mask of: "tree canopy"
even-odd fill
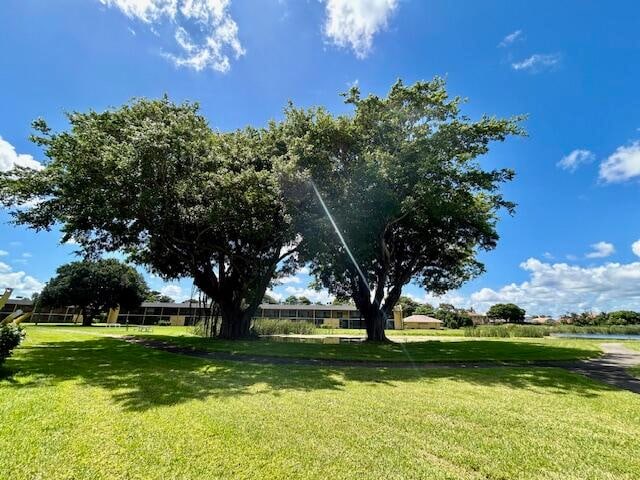
[[[174,299],[155,290],[153,290],[148,292],[146,296],[145,301],[150,302],[171,303],[175,303]]]
[[[506,304],[496,304],[490,307],[486,314],[488,318],[506,321],[512,323],[520,323],[524,322],[526,311],[513,303],[508,303]]]
[[[249,335],[250,321],[279,265],[286,270],[296,262],[290,257],[296,237],[291,220],[292,195],[285,195],[286,162],[278,162],[284,151],[279,125],[272,124],[266,129],[249,129],[228,133],[214,133],[193,103],[173,104],[166,97],[160,100],[138,100],[113,110],[68,114],[70,130],[54,134],[42,119],[33,124],[39,133],[32,139],[43,147],[50,160],[43,170],[16,169],[1,176],[0,198],[5,205],[27,205],[13,211],[14,221],[41,231],[60,223],[66,241],[73,237],[88,256],[107,251],[123,251],[131,261],[145,266],[165,279],[192,277],[196,286],[219,305],[222,319],[219,335],[228,339]]]
[[[96,315],[117,307],[128,309],[139,307],[148,294],[148,288],[142,276],[132,267],[114,259],[102,259],[95,261],[78,261],[63,265],[57,269],[56,276],[49,280],[38,298],[40,305],[48,307],[58,307],[74,305],[80,308],[83,316],[83,325],[90,326]]]
[[[350,251],[342,243],[320,202],[315,200],[316,209],[304,216],[298,227],[304,239],[304,256],[320,284],[337,296],[351,296],[364,318],[369,340],[385,340],[384,327],[406,284],[411,281],[436,294],[455,288],[485,270],[476,255],[480,251],[494,248],[498,239],[496,228],[498,210],[513,212],[514,204],[504,199],[499,187],[515,176],[511,169],[483,169],[476,159],[488,152],[490,143],[523,133],[519,117],[506,119],[486,116],[474,122],[460,112],[461,98],[448,98],[443,79],[436,79],[407,86],[398,81],[385,98],[374,95],[362,98],[356,86],[345,95],[346,103],[354,108],[351,114],[334,116],[321,108],[303,110],[290,107],[287,113],[287,137],[290,142],[290,155],[306,174],[324,201]]]

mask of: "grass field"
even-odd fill
[[[571,360],[596,356],[600,354],[599,342],[590,340],[558,338],[515,339],[450,337],[434,338],[424,342],[380,344],[352,343],[342,344],[297,343],[269,340],[228,341],[216,340],[188,335],[189,329],[184,327],[156,327],[150,332],[140,332],[134,328],[126,329],[91,327],[39,327],[37,328],[107,335],[139,335],[167,341],[180,346],[189,346],[214,352],[218,351],[236,354],[249,354],[286,357],[299,357],[325,359],[339,359],[360,361],[369,360],[395,362],[497,361]]]
[[[569,339],[487,339],[439,338],[421,342],[380,344],[355,343],[340,344],[296,343],[269,340],[229,341],[214,340],[197,337],[165,337],[161,335],[152,335],[152,337],[183,346],[190,346],[205,350],[227,352],[235,354],[250,354],[285,357],[297,357],[327,359],[338,359],[362,361],[369,360],[395,362],[496,361],[568,360],[592,357],[600,354],[599,342]]]
[[[270,366],[230,362],[214,362],[169,354],[74,329],[29,328],[27,340],[0,372],[0,478],[95,479],[234,478],[390,478],[477,479],[484,478],[633,479],[640,469],[640,396],[617,390],[558,369],[522,368],[420,370]]]

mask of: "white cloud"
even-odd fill
[[[326,19],[324,27],[324,34],[335,44],[344,48],[351,48],[358,58],[366,58],[372,47],[373,37],[380,31],[386,28],[389,18],[398,5],[398,0],[326,0]]]
[[[302,279],[295,275],[291,275],[293,276],[289,276],[278,279],[277,282],[280,284],[291,284],[293,283],[298,284],[302,283]]]
[[[632,251],[635,255],[640,257],[640,240],[636,240],[632,245]]]
[[[178,302],[180,302],[190,297],[185,295],[180,285],[170,284],[164,286],[160,289],[160,293],[169,297],[173,299]]]
[[[231,57],[238,58],[245,53],[238,36],[238,26],[229,13],[230,0],[100,0],[104,5],[117,8],[130,18],[139,20],[150,25],[151,32],[158,33],[153,26],[168,20],[174,29],[174,37],[180,53],[165,52],[164,56],[173,62],[176,66],[190,68],[199,71],[209,68],[224,73],[230,69]]]
[[[9,252],[4,250],[0,250],[0,256],[7,256]]]
[[[544,252],[543,255],[544,258],[549,260],[553,260],[555,257],[552,253],[548,252]]]
[[[640,309],[640,262],[626,264],[608,263],[602,266],[584,268],[564,263],[550,264],[531,258],[521,264],[522,268],[530,273],[530,279],[520,284],[513,283],[496,290],[485,288],[471,294],[468,304],[480,311],[486,311],[493,303],[512,302],[524,307],[530,314],[543,313],[558,315],[571,311],[629,309]]]
[[[32,295],[33,293],[41,291],[44,286],[45,285],[33,277],[28,275],[23,271],[14,272],[10,266],[4,263],[0,262],[0,289],[9,288],[13,288],[12,296],[23,296],[28,297]]]
[[[512,44],[518,40],[522,38],[522,30],[517,30],[505,36],[503,40],[500,42],[499,47],[506,47]]]
[[[593,251],[585,255],[588,258],[603,258],[607,257],[611,255],[615,252],[615,248],[613,244],[603,241],[601,241],[591,245]]]
[[[536,73],[546,69],[552,68],[558,65],[561,60],[561,55],[556,53],[552,54],[535,54],[519,62],[512,63],[512,68],[517,71],[528,71],[532,73]]]
[[[599,175],[601,180],[610,183],[623,182],[635,178],[640,177],[640,141],[634,141],[631,145],[618,147],[614,153],[601,163]]]
[[[301,296],[305,296],[314,303],[319,302],[324,303],[328,303],[332,302],[335,297],[329,294],[327,290],[314,290],[316,289],[297,287],[289,286],[284,289],[287,295]]]
[[[281,294],[274,291],[270,289],[267,289],[267,291],[265,293],[273,298],[277,301],[280,302],[285,298],[284,295]]]
[[[13,146],[0,136],[0,172],[5,172],[11,170],[16,166],[26,167],[38,170],[45,168],[29,154],[18,154]]]
[[[564,170],[571,172],[575,172],[579,166],[593,162],[595,159],[595,155],[591,151],[582,149],[577,149],[562,158],[557,164],[558,167]]]
[[[25,258],[31,258],[32,256],[32,254],[28,252],[26,252],[22,254],[22,257]]]

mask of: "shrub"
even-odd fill
[[[12,350],[16,348],[22,341],[25,335],[24,330],[19,326],[10,324],[0,326],[0,365],[2,365],[6,359],[11,355]]]
[[[254,321],[253,326],[253,330],[256,334],[261,335],[306,334],[313,334],[315,331],[315,327],[313,323],[304,321],[297,321],[273,319],[259,319]]]
[[[508,338],[515,337],[538,338],[547,336],[552,332],[551,328],[545,326],[523,325],[518,325],[509,324],[505,325],[496,325],[494,326],[488,325],[469,328],[465,328],[465,336],[472,337],[491,337]]]

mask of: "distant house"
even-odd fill
[[[532,317],[525,320],[526,323],[536,324],[543,325],[548,324],[552,324],[556,323],[556,319],[555,321],[552,317],[543,316],[539,316],[541,317]]]
[[[425,315],[415,314],[417,315],[412,315],[403,319],[404,329],[441,329],[443,324],[441,320]]]

